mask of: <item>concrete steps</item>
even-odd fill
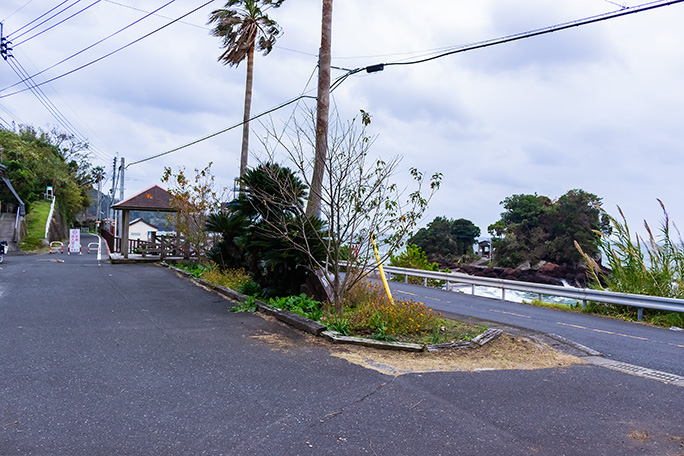
[[[13,237],[14,233],[14,226],[16,214],[6,213],[0,213],[0,241],[7,241],[10,245],[11,250],[16,250],[16,244],[12,242]]]

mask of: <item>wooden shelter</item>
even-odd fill
[[[174,198],[168,191],[157,185],[153,185],[147,189],[142,191],[135,195],[117,203],[112,206],[113,209],[122,211],[121,234],[121,252],[124,258],[128,258],[129,250],[129,236],[130,214],[130,210],[139,211],[178,212],[172,207],[171,202]]]

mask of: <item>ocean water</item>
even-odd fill
[[[549,303],[561,304],[570,306],[579,303],[575,299],[546,295],[540,295],[536,293],[530,293],[511,290],[506,290],[503,298],[507,301],[522,303],[523,302],[530,302],[536,299],[539,299],[544,302]],[[474,289],[474,295],[479,296],[498,299],[502,299],[502,292],[501,288],[476,286]],[[452,284],[451,291],[468,294],[473,294],[473,286],[465,284]],[[570,286],[566,284],[565,286]]]

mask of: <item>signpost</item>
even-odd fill
[[[80,233],[80,229],[70,229],[69,232],[70,233],[67,254],[75,253],[81,254]]]

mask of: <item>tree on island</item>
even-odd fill
[[[555,201],[544,195],[517,194],[506,198],[501,202],[505,210],[501,215],[501,219],[488,227],[488,231],[492,234],[494,251],[493,261],[496,265],[506,267],[516,267],[527,260],[532,264],[543,261],[576,267],[584,260],[575,246],[575,240],[581,245],[587,255],[593,258],[598,255],[601,236],[600,233],[610,233],[609,219],[601,211],[602,198],[579,189],[572,189]]]
[[[426,228],[422,228],[407,242],[421,248],[425,253],[430,262],[450,262],[457,261],[459,257],[473,254],[473,245],[476,239],[480,234],[480,229],[469,220],[463,218],[454,220],[439,216],[428,224]]]

